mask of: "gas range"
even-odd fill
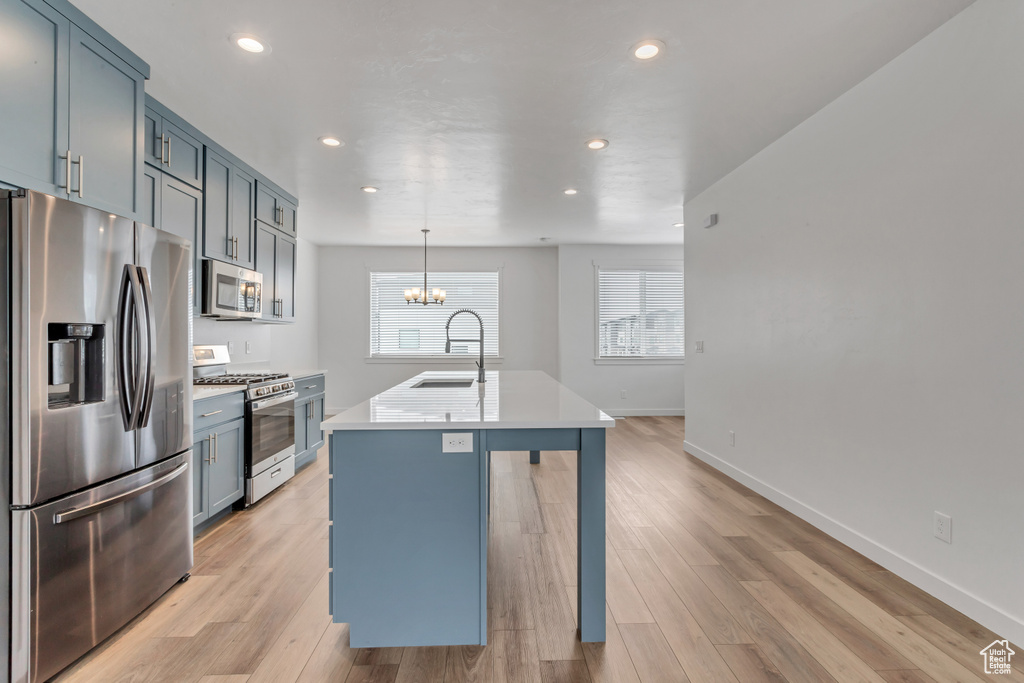
[[[226,346],[194,346],[194,384],[202,386],[237,386],[245,388],[245,472],[246,482],[245,503],[246,507],[265,496],[291,478],[294,473],[295,433],[295,383],[287,373],[262,372],[228,373],[227,368],[230,358]]]
[[[287,373],[259,372],[243,373],[217,375],[194,378],[193,383],[197,385],[237,385],[246,386],[246,399],[252,401],[257,399],[268,398],[294,390],[295,385],[293,380]]]

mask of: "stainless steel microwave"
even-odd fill
[[[262,319],[262,277],[260,273],[215,260],[205,259],[202,263],[202,316],[238,319]]]

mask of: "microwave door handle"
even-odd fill
[[[119,401],[124,424],[125,432],[132,431],[135,426],[135,415],[132,411],[135,384],[129,351],[130,337],[130,328],[134,320],[134,314],[132,310],[132,290],[129,273],[133,266],[125,265],[121,283],[117,315],[118,325],[116,340],[117,368],[117,381]]]
[[[143,379],[144,383],[144,389],[143,410],[140,416],[138,427],[148,427],[152,410],[155,387],[155,374],[154,361],[156,349],[155,327],[156,327],[152,292],[146,267],[138,266],[137,270],[140,276],[141,289],[144,303],[143,312],[145,316],[146,338],[146,353]]]
[[[141,361],[141,354],[144,347],[140,340],[141,336],[146,329],[140,315],[140,307],[144,305],[141,284],[137,267],[129,265],[127,273],[131,284],[133,303],[131,307],[133,321],[134,339],[130,349],[134,352],[131,365],[134,369],[135,377],[132,404],[133,423],[132,428],[136,429],[141,426],[140,419],[145,397],[146,381],[145,377],[146,367]]]

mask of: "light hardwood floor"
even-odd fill
[[[60,677],[62,683],[132,681],[227,683],[358,682],[646,682],[861,681],[918,683],[986,680],[979,651],[997,635],[683,452],[683,418],[632,418],[619,421],[608,437],[607,524],[608,642],[582,646],[575,638],[575,453],[544,452],[540,465],[530,466],[527,453],[494,453],[488,572],[489,646],[484,647],[349,649],[346,624],[332,624],[327,612],[327,451],[273,496],[245,512],[234,514],[196,539],[193,578],[169,591],[160,601]],[[1024,681],[1024,667],[999,679]]]

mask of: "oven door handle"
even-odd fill
[[[297,396],[297,392],[288,392],[288,393],[270,398],[260,401],[254,401],[251,406],[254,411],[273,406],[290,401],[294,402]]]

